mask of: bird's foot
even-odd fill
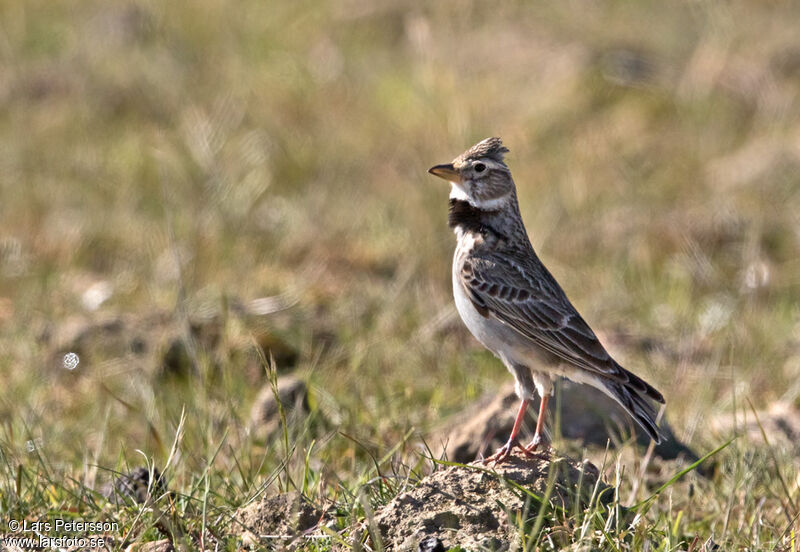
[[[540,434],[535,434],[533,438],[528,445],[523,448],[528,454],[533,455],[534,451],[535,453],[539,447],[543,442],[543,440]],[[540,454],[542,453],[546,454],[548,449],[544,449]]]
[[[507,460],[514,448],[519,448],[526,457],[531,458],[537,457],[526,449],[528,448],[522,446],[516,438],[509,440],[491,456],[483,460],[483,465],[490,463],[494,465],[501,463]]]

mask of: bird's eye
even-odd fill
[[[486,165],[482,163],[476,163],[473,168],[476,173],[481,173],[485,171],[486,169]]]

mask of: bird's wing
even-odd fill
[[[554,278],[538,260],[531,266],[527,256],[505,253],[501,255],[490,252],[473,252],[461,265],[461,282],[477,310],[486,316],[490,315],[504,323],[540,347],[576,366],[603,377],[624,381],[628,381],[628,373],[613,360],[588,325],[574,308]]]

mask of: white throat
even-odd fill
[[[465,191],[457,184],[451,181],[451,190],[449,195],[450,199],[454,199],[458,200],[465,201],[472,203],[469,197]]]
[[[508,201],[508,196],[503,196],[498,198],[483,200],[476,200],[468,195],[461,186],[451,181],[451,190],[448,198],[467,202],[475,208],[483,210],[498,210],[504,208]]]

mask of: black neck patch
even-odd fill
[[[482,234],[483,235],[490,232],[499,238],[506,238],[486,223],[485,219],[487,215],[498,212],[494,210],[482,210],[471,205],[468,201],[450,198],[449,203],[449,216],[448,221],[450,228],[461,227],[464,231]]]

